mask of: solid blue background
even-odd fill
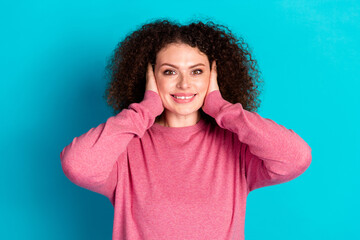
[[[360,68],[359,50],[360,36],[360,1],[333,0],[313,1],[296,0],[262,1],[139,1],[133,3],[118,1],[43,1],[35,0],[31,1],[2,1],[0,5],[0,17],[1,35],[0,41],[1,159],[0,239],[112,239],[113,208],[108,198],[77,186],[66,178],[61,168],[59,154],[74,138],[105,121],[113,114],[103,98],[106,82],[104,75],[105,65],[117,43],[123,39],[129,32],[154,19],[166,17],[186,24],[193,19],[211,20],[227,26],[236,34],[245,38],[258,62],[265,83],[261,97],[262,103],[257,113],[297,132],[312,147],[312,163],[304,174],[292,181],[278,185],[262,188],[250,193],[248,199],[245,228],[245,239],[293,239],[355,239],[360,237],[358,230],[359,222],[359,127],[360,118],[358,93]]]

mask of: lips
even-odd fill
[[[195,98],[197,94],[173,94],[175,95],[171,95],[173,100],[178,103],[187,103],[192,102],[194,98]]]
[[[192,96],[197,94],[191,93],[174,93],[176,94],[171,94],[172,96],[181,97],[187,97]]]

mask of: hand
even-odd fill
[[[213,117],[216,115],[214,115],[215,113],[213,112],[217,110],[212,107],[213,103],[209,103],[212,101],[207,101],[207,98],[210,93],[215,91],[218,90],[220,91],[218,84],[217,77],[217,70],[216,63],[215,59],[212,63],[212,65],[210,75],[209,85],[207,91],[202,108],[203,111],[207,114]],[[208,104],[205,104],[206,103]]]
[[[150,90],[156,92],[158,94],[159,94],[155,78],[152,66],[149,62],[148,65],[146,75],[146,87],[145,91],[148,90]]]
[[[212,64],[212,66],[210,74],[210,80],[208,88],[206,95],[206,96],[213,91],[218,90],[219,90],[219,88],[217,80],[217,76],[216,61],[214,60]]]

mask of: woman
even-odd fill
[[[114,207],[113,239],[244,239],[244,231],[246,199],[250,191],[258,188],[290,181],[303,173],[311,163],[311,148],[294,131],[256,114],[259,78],[256,64],[243,41],[234,37],[227,28],[211,23],[193,23],[185,26],[161,20],[145,25],[125,38],[116,49],[108,68],[111,74],[111,81],[107,90],[108,103],[119,113],[77,138],[61,152],[61,161],[64,172],[71,181],[80,186],[104,195],[109,198]]]

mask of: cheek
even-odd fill
[[[161,78],[157,80],[157,85],[159,92],[159,94],[163,102],[169,101],[168,100],[170,96],[169,93],[170,92],[172,91],[171,85],[169,81],[165,81],[169,79],[161,79]]]
[[[165,92],[166,91],[171,91],[175,88],[176,84],[177,83],[175,78],[167,77],[161,77],[161,76],[156,79],[158,89]]]
[[[205,77],[201,79],[200,85],[199,87],[204,91],[205,89],[205,92],[208,88],[210,81],[210,80],[209,76],[203,76]]]
[[[157,86],[159,90],[164,90],[166,87],[166,81],[164,81],[164,79],[160,76],[155,76]]]

